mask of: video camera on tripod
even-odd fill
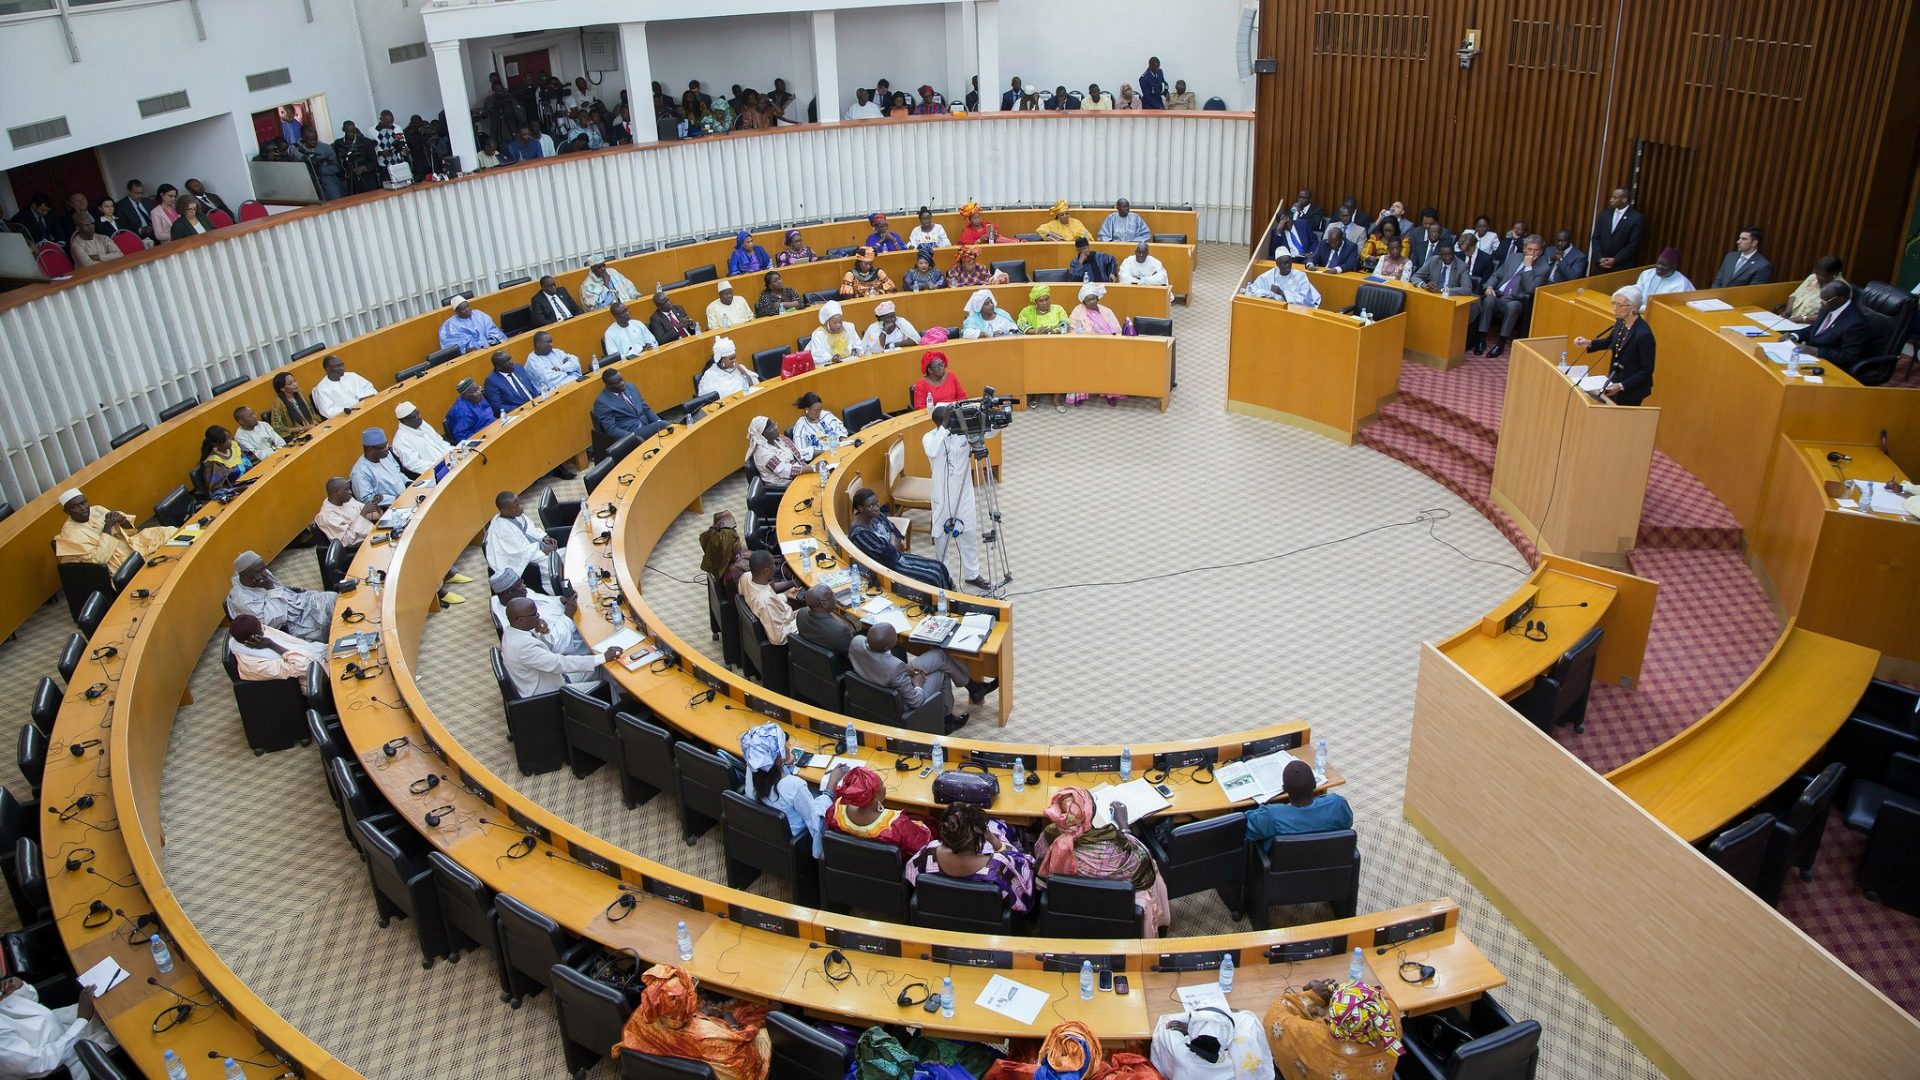
[[[963,400],[946,405],[944,416],[945,427],[950,433],[964,437],[974,449],[976,456],[984,456],[984,441],[989,432],[1010,427],[1013,416],[1013,398],[996,396],[993,387],[986,385],[980,398]]]

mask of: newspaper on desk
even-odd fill
[[[979,653],[993,629],[994,617],[987,613],[974,613],[958,617],[937,615],[925,617],[913,630],[909,637],[911,643],[939,646],[960,652]]]
[[[1094,806],[1094,823],[1096,827],[1103,827],[1112,823],[1110,808],[1116,802],[1124,805],[1128,823],[1138,822],[1149,815],[1172,806],[1170,800],[1160,794],[1154,786],[1142,777],[1117,785],[1103,784],[1090,789],[1089,794]]]
[[[1300,760],[1284,751],[1252,758],[1245,758],[1219,766],[1215,769],[1215,778],[1230,805],[1248,798],[1259,804],[1269,801],[1283,790],[1282,779],[1285,767],[1294,760]],[[1326,783],[1326,776],[1316,769],[1315,774],[1316,787]]]

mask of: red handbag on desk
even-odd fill
[[[781,373],[783,379],[789,379],[814,369],[815,365],[811,352],[794,352],[786,355],[782,361]]]

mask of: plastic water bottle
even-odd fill
[[[685,920],[679,920],[676,926],[676,942],[680,960],[684,963],[692,960],[694,955],[694,946],[692,938]]]
[[[1084,1001],[1093,999],[1095,984],[1095,976],[1091,960],[1083,960],[1080,972],[1080,998]]]
[[[1369,325],[1373,322],[1373,319],[1370,310],[1362,308],[1360,314],[1362,323]]]
[[[150,935],[150,946],[153,959],[157,971],[163,974],[171,971],[173,967],[170,951],[165,943],[159,935]]]
[[[1027,778],[1023,757],[1016,756],[1013,763],[1012,773],[1013,790],[1017,793],[1025,791]]]
[[[1218,989],[1222,995],[1230,994],[1233,988],[1235,977],[1235,971],[1232,953],[1224,953],[1218,968]]]
[[[951,975],[942,978],[941,995],[941,1014],[943,1018],[952,1018],[955,1013],[955,994]]]
[[[930,758],[931,771],[936,775],[942,771],[945,763],[945,753],[943,745],[936,739],[932,746]]]
[[[1120,754],[1119,769],[1122,779],[1130,778],[1132,770],[1132,758],[1129,746],[1123,746]]]
[[[829,430],[827,434],[827,451],[829,455],[836,454],[840,444],[840,438],[837,432]]]
[[[163,1067],[167,1080],[187,1080],[187,1073],[183,1064],[172,1049],[166,1049],[163,1055]]]
[[[1362,948],[1357,947],[1352,951],[1348,972],[1349,980],[1356,981],[1363,979],[1366,973],[1366,966]]]
[[[1326,773],[1328,757],[1326,740],[1323,738],[1316,741],[1314,767],[1317,777],[1324,778]]]
[[[818,482],[823,489],[827,484],[829,468],[825,455],[817,458],[815,463]]]
[[[364,665],[369,660],[370,652],[370,647],[368,639],[365,633],[357,633],[356,638],[356,644],[359,662]]]
[[[844,741],[842,752],[848,754],[855,753],[859,745],[858,732],[853,722],[849,720],[845,726]]]
[[[234,1058],[224,1058],[224,1080],[246,1080],[245,1074],[242,1068]]]
[[[617,597],[609,607],[609,621],[616,630],[624,627],[624,613]]]
[[[938,594],[937,601],[937,613],[941,616],[946,616],[949,610],[947,594],[943,591]]]
[[[1786,374],[1788,378],[1798,377],[1799,373],[1799,353],[1796,349],[1788,351],[1788,358],[1786,366]]]

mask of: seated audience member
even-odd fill
[[[832,802],[831,789],[844,774],[844,767],[837,768],[824,779],[825,792],[817,793],[795,773],[784,731],[775,723],[763,723],[742,733],[739,740],[741,759],[746,764],[747,777],[742,794],[758,803],[781,813],[787,825],[790,840],[809,834],[815,859],[822,856],[821,838],[826,813]]]
[[[501,638],[502,663],[517,692],[528,697],[556,691],[566,684],[592,681],[602,663],[617,660],[623,651],[618,647],[610,647],[602,654],[575,654],[562,651],[559,637],[531,598],[523,596],[505,603],[506,625]]]
[[[92,505],[78,488],[68,488],[60,494],[60,503],[67,517],[52,542],[57,563],[89,563],[105,567],[110,572],[117,571],[124,562],[136,552],[145,560],[160,552],[175,531],[165,525],[136,530],[132,517],[120,512]]]
[[[934,88],[929,84],[924,84],[918,88],[920,97],[912,109],[912,115],[938,115],[946,112],[947,108],[935,99]]]
[[[796,291],[786,286],[779,272],[770,269],[763,275],[763,290],[754,306],[754,316],[763,318],[795,311],[805,306],[805,301]]]
[[[1612,357],[1601,393],[1621,405],[1638,405],[1652,392],[1655,361],[1655,345],[1651,331],[1640,316],[1641,299],[1635,287],[1627,286],[1614,292],[1611,299],[1616,322],[1596,340],[1577,335],[1572,340],[1573,345],[1589,352],[1608,351]]]
[[[841,303],[830,300],[820,308],[818,313],[819,327],[814,330],[809,340],[807,349],[817,366],[823,366],[866,354],[867,344],[844,319]]]
[[[322,418],[307,396],[302,393],[292,372],[286,371],[274,376],[272,382],[277,404],[269,411],[268,421],[278,435],[285,439],[293,438],[303,433]]]
[[[1642,307],[1656,295],[1679,292],[1692,291],[1696,288],[1685,275],[1678,270],[1678,263],[1681,256],[1677,248],[1667,247],[1661,251],[1654,266],[1641,273],[1635,283],[1642,293]]]
[[[1497,232],[1489,215],[1481,214],[1475,217],[1470,233],[1475,237],[1479,249],[1490,255],[1500,252],[1503,245],[1503,239]],[[1459,241],[1464,243],[1467,233],[1463,233]],[[1456,243],[1456,248],[1462,244]]]
[[[824,584],[809,587],[804,594],[805,607],[797,613],[795,631],[799,636],[820,647],[841,656],[846,654],[855,635],[863,629],[855,620],[840,609],[832,589]]]
[[[1520,319],[1530,305],[1534,290],[1545,283],[1547,272],[1543,239],[1535,233],[1525,238],[1524,246],[1510,252],[1500,266],[1483,285],[1481,298],[1477,304],[1477,327],[1483,338],[1483,355],[1498,358],[1503,348],[1503,340],[1512,340],[1518,331]]]
[[[867,353],[889,351],[907,345],[918,345],[921,341],[917,330],[910,322],[899,316],[894,301],[886,300],[877,305],[874,310],[876,318],[862,338]]]
[[[1246,295],[1312,307],[1320,306],[1321,297],[1311,283],[1307,274],[1293,271],[1291,256],[1283,252],[1276,259],[1276,265],[1260,275],[1244,289]]]
[[[856,88],[856,102],[845,110],[844,118],[851,121],[880,118],[883,114],[880,105],[871,99],[871,91],[865,87]]]
[[[1046,283],[1035,283],[1029,290],[1030,303],[1021,312],[1016,320],[1016,326],[1021,334],[1064,333],[1068,331],[1068,311],[1052,302],[1050,285]]]
[[[656,347],[658,342],[647,326],[632,317],[626,303],[617,301],[610,306],[612,320],[603,336],[603,349],[606,357],[618,359],[629,359]]]
[[[79,1059],[74,1046],[84,1038],[104,1048],[114,1049],[118,1044],[97,1013],[93,992],[82,984],[75,1004],[52,1009],[41,1002],[37,987],[14,974],[0,980],[0,1075],[12,1077],[83,1077],[91,1075]]]
[[[1336,223],[1328,226],[1320,242],[1316,247],[1309,261],[1309,268],[1320,268],[1329,273],[1344,273],[1357,271],[1359,267],[1359,248],[1348,240],[1344,227]]]
[[[797,626],[796,608],[804,603],[801,592],[789,585],[785,588],[775,587],[777,564],[783,562],[766,551],[751,551],[748,556],[748,571],[738,579],[738,594],[766,635],[770,644],[782,645]]]
[[[257,462],[262,460],[285,445],[285,441],[269,424],[263,423],[251,407],[242,405],[234,408],[233,415],[236,425],[233,437],[243,452]]]
[[[1466,261],[1458,256],[1453,246],[1443,245],[1428,261],[1412,274],[1409,280],[1417,287],[1446,296],[1473,296],[1478,290]]]
[[[1084,236],[1074,239],[1075,253],[1065,269],[1071,279],[1076,281],[1110,283],[1118,279],[1118,264],[1112,255],[1092,249],[1088,240]]]
[[[915,292],[948,287],[948,278],[936,267],[933,246],[928,244],[919,245],[913,267],[904,274],[901,284],[906,291]]]
[[[1761,252],[1762,230],[1757,226],[1749,226],[1739,230],[1735,250],[1726,255],[1710,286],[1715,289],[1771,283],[1774,276],[1774,266]]]
[[[326,661],[325,643],[304,641],[283,631],[265,626],[256,615],[242,614],[232,619],[229,628],[229,650],[234,656],[239,677],[244,681],[269,681],[283,679],[304,680],[310,664]]]
[[[378,391],[369,381],[355,373],[348,372],[342,359],[335,353],[323,359],[324,378],[316,384],[311,396],[313,405],[322,418],[331,418],[357,407],[359,402],[375,395]]]
[[[577,594],[570,591],[563,597],[550,596],[527,588],[522,576],[506,569],[492,572],[488,582],[491,594],[490,610],[502,631],[507,624],[506,605],[523,597],[533,602],[541,618],[547,623],[549,639],[556,652],[572,656],[591,656],[591,650],[579,633],[573,619],[578,606]]]
[[[189,199],[178,202],[180,215],[173,223],[170,229],[170,238],[175,241],[183,240],[212,231],[212,226],[206,221],[201,204],[194,200]]]
[[[1821,308],[1803,329],[1791,333],[1797,343],[1795,352],[1831,361],[1848,372],[1873,349],[1874,328],[1854,305],[1851,287],[1836,279],[1821,288]]]
[[[1149,242],[1142,240],[1136,244],[1133,255],[1119,263],[1118,281],[1123,284],[1132,284],[1170,286],[1167,274],[1163,263],[1150,253]]]
[[[754,318],[753,308],[744,298],[736,294],[731,281],[723,278],[718,281],[716,299],[710,302],[705,311],[707,329],[722,330],[743,325]]]
[[[524,575],[529,567],[535,567],[542,583],[542,590],[552,594],[554,584],[548,577],[544,564],[546,556],[558,548],[557,542],[528,522],[520,495],[511,491],[501,491],[496,496],[496,515],[489,520],[484,537],[483,551],[489,571],[510,570]]]
[[[949,369],[949,361],[945,353],[937,350],[931,350],[923,354],[921,365],[923,374],[911,388],[911,400],[914,409],[918,410],[961,400],[966,397],[966,392],[958,379]]]
[[[1114,100],[1114,110],[1119,111],[1141,111],[1144,107],[1142,100],[1136,93],[1130,83],[1123,83],[1120,92]]]
[[[984,219],[979,203],[970,201],[959,208],[964,224],[957,241],[959,245],[968,246],[983,244],[992,244],[1001,242],[997,227]]]
[[[545,394],[570,381],[579,379],[583,373],[579,358],[555,347],[551,333],[543,330],[534,335],[533,349],[523,364],[524,370],[533,380],[536,393]]]
[[[1037,227],[1035,231],[1043,240],[1063,242],[1069,242],[1082,237],[1090,239],[1092,235],[1081,222],[1071,216],[1067,201],[1058,199],[1050,209],[1051,218]]]
[[[907,250],[907,246],[898,233],[890,230],[886,213],[874,212],[868,219],[872,230],[862,246],[872,249],[875,254]]]
[[[1410,281],[1415,269],[1404,245],[1396,244],[1390,247],[1370,269],[1371,275],[1391,281]]]
[[[874,248],[863,246],[856,251],[852,267],[845,273],[838,288],[841,298],[862,298],[894,292],[896,287],[888,275],[876,262]]]
[[[885,806],[886,785],[878,772],[862,764],[849,769],[834,788],[834,799],[827,812],[826,826],[829,830],[894,846],[903,861],[917,854],[934,838],[925,824],[905,813]]]
[[[776,265],[783,268],[817,261],[817,257],[812,248],[803,242],[800,229],[789,229],[784,235],[784,247],[776,256]]]
[[[233,440],[230,432],[224,426],[212,425],[206,429],[200,449],[198,464],[204,487],[210,492],[233,486],[239,480],[253,463]]]
[[[504,350],[496,350],[490,358],[492,370],[483,383],[485,397],[498,415],[504,415],[534,400],[538,395],[535,382],[522,366],[514,363],[509,353]]]
[[[1116,201],[1115,211],[1106,217],[1099,229],[1097,239],[1102,242],[1129,242],[1144,243],[1151,240],[1151,228],[1142,217],[1132,212],[1130,200],[1122,198]]]
[[[184,200],[198,203],[202,215],[207,216],[217,211],[225,214],[230,223],[238,219],[220,196],[207,190],[200,180],[191,178],[185,181],[184,187],[189,198]],[[213,222],[208,221],[209,228],[214,227]]]
[[[363,502],[389,504],[404,490],[408,482],[391,453],[391,447],[381,428],[368,428],[361,433],[362,453],[350,470],[349,477],[355,498]]]
[[[1090,84],[1082,108],[1093,111],[1111,111],[1113,107],[1113,100],[1112,96],[1101,91],[1097,84]]]
[[[1565,228],[1556,232],[1553,243],[1548,247],[1549,270],[1548,285],[1581,278],[1587,275],[1588,259],[1585,253],[1573,246],[1571,232]]]
[[[1390,1076],[1396,1072],[1396,1063],[1405,1052],[1400,1011],[1381,987],[1358,980],[1312,979],[1299,990],[1289,989],[1277,998],[1266,1013],[1267,1043],[1272,1062],[1264,1065],[1266,1075],[1274,1073],[1273,1063],[1285,1063],[1277,1075],[1296,1077]],[[1256,1060],[1265,1056],[1257,1045],[1248,1048]],[[1222,1034],[1231,1034],[1223,1025]]]
[[[904,715],[921,706],[930,696],[940,699],[949,734],[964,725],[967,718],[954,714],[953,689],[966,687],[972,704],[979,705],[998,683],[973,681],[966,667],[942,649],[931,648],[905,661],[893,652],[900,639],[893,625],[877,622],[864,635],[856,636],[850,646],[848,656],[852,670],[867,681],[898,691]]]
[[[701,569],[711,577],[718,579],[723,593],[733,595],[738,594],[738,581],[749,569],[750,551],[741,543],[733,514],[725,510],[715,513],[710,527],[699,535],[699,542],[703,553]],[[774,578],[768,584],[775,592],[784,592],[796,586],[788,576],[785,560],[776,560]]]
[[[1796,323],[1809,323],[1821,313],[1822,291],[1831,282],[1847,283],[1842,275],[1845,264],[1837,256],[1826,255],[1816,261],[1809,276],[1801,282],[1783,304],[1775,309],[1776,313]]]
[[[67,229],[62,227],[60,216],[54,212],[52,195],[36,192],[29,200],[27,207],[15,214],[10,220],[23,229],[32,244],[61,242],[67,237]]]
[[[1455,245],[1440,245],[1441,249],[1451,247],[1467,267],[1467,273],[1474,283],[1476,295],[1493,276],[1501,263],[1478,245],[1476,234],[1470,230],[1463,233]],[[1425,262],[1416,256],[1415,260],[1425,266]]]
[[[1295,219],[1290,211],[1282,209],[1277,216],[1267,241],[1268,258],[1277,258],[1278,254],[1285,252],[1297,261],[1305,261],[1311,256],[1317,246],[1315,234],[1309,221]]]
[[[603,388],[596,397],[592,410],[592,423],[597,430],[616,438],[639,434],[649,426],[659,423],[660,419],[638,390],[625,380],[621,372],[611,366],[601,369]]]
[[[1004,312],[997,309],[991,292],[983,288],[972,293],[965,304],[966,315],[961,328],[961,336],[966,339],[988,338],[1011,335],[1019,332],[1016,322]]]
[[[177,189],[172,184],[162,184],[156,191],[156,200],[150,208],[149,215],[152,237],[156,245],[172,241],[172,226],[179,220],[180,214],[178,209],[179,201]]]
[[[1034,863],[1032,857],[1017,849],[999,822],[989,820],[981,807],[971,803],[952,803],[941,814],[938,837],[910,858],[905,865],[905,878],[911,886],[921,875],[937,875],[957,880],[989,883],[999,888],[1003,904],[1015,914],[1024,914],[1031,909],[1034,887]]]
[[[849,540],[870,558],[882,566],[915,580],[932,584],[942,589],[951,590],[954,586],[950,571],[943,563],[909,552],[907,540],[884,513],[876,493],[868,488],[863,488],[854,494],[852,501],[854,522],[849,531]]]
[[[483,386],[469,378],[463,378],[456,386],[458,396],[445,417],[445,425],[452,443],[460,443],[470,438],[494,422],[498,415],[491,404],[486,399]]]
[[[597,256],[588,264],[588,272],[582,284],[582,299],[588,309],[604,307],[616,301],[630,302],[638,299],[639,295],[635,286],[620,272],[608,266],[605,257]]]
[[[673,303],[664,288],[656,288],[652,298],[656,309],[649,320],[648,327],[657,342],[664,344],[698,333],[700,328],[686,313],[684,309]]]
[[[325,642],[331,627],[337,593],[305,590],[283,584],[271,572],[259,554],[249,550],[243,552],[236,558],[226,605],[229,617],[252,614],[265,626],[280,630],[304,641]]]
[[[505,335],[485,312],[475,310],[467,299],[461,297],[454,301],[453,312],[441,325],[438,337],[441,348],[458,348],[463,354],[505,342]]]
[[[1410,261],[1407,241],[1400,235],[1398,222],[1389,219],[1378,232],[1368,236],[1360,250],[1362,266],[1371,272],[1382,258],[1390,254],[1397,254]]]
[[[1003,284],[1009,280],[1007,275],[979,262],[979,253],[976,248],[963,242],[958,248],[954,265],[947,273],[947,285],[958,288],[975,288],[986,285]]]
[[[1144,844],[1129,830],[1124,803],[1113,803],[1108,824],[1095,826],[1095,803],[1087,788],[1075,786],[1056,791],[1044,813],[1046,823],[1034,845],[1033,853],[1042,888],[1049,877],[1059,874],[1104,880],[1127,880],[1135,889],[1135,903],[1142,911],[1141,937],[1153,937],[1170,926],[1171,914],[1166,886]]]
[[[316,527],[330,541],[337,541],[349,548],[357,546],[366,540],[374,525],[382,515],[382,507],[376,503],[363,503],[353,498],[351,486],[347,478],[336,476],[328,479],[325,488],[325,498],[314,519]]]
[[[719,337],[713,340],[712,361],[702,372],[697,385],[697,393],[702,395],[712,393],[724,398],[751,388],[758,382],[756,373],[739,364],[737,360],[737,349],[731,338]]]
[[[77,214],[73,216],[73,232],[67,246],[75,267],[82,267],[119,258],[122,254],[118,246],[106,235],[99,231],[94,218],[91,214]]]
[[[1287,763],[1282,774],[1282,787],[1287,800],[1270,802],[1256,806],[1246,812],[1248,838],[1260,842],[1264,848],[1273,837],[1345,830],[1353,827],[1353,812],[1344,797],[1334,792],[1318,793],[1312,764],[1297,759]]]
[[[1105,286],[1095,282],[1087,282],[1080,287],[1077,304],[1068,315],[1068,331],[1077,334],[1119,334],[1122,330],[1119,318],[1100,303],[1106,291]],[[1082,405],[1089,395],[1082,393],[1064,395],[1065,403],[1076,406]],[[1124,400],[1124,395],[1104,394],[1104,398],[1111,407]],[[1060,402],[1056,399],[1056,411],[1060,411]]]
[[[825,409],[818,394],[808,390],[795,403],[795,407],[801,410],[801,415],[795,422],[790,432],[792,439],[805,457],[813,458],[826,451],[830,443],[847,440],[849,434],[842,421],[830,411]]]
[[[792,479],[807,469],[807,457],[774,421],[764,416],[757,416],[749,424],[746,460],[765,483],[771,487],[783,489],[789,485]]]
[[[539,289],[530,299],[528,304],[534,326],[546,326],[568,319],[580,313],[581,307],[564,286],[560,286],[552,275],[543,275],[539,281]]]
[[[917,223],[907,236],[906,247],[917,250],[924,245],[936,247],[950,246],[951,242],[943,226],[934,221],[934,215],[929,207],[922,205],[917,212]]]
[[[735,234],[735,246],[729,254],[727,275],[734,275],[764,272],[772,265],[767,252],[763,247],[753,242],[749,231],[742,230]]]
[[[534,137],[532,128],[524,126],[518,129],[517,137],[509,141],[505,148],[506,157],[515,162],[537,160],[544,156],[544,148],[540,140]]]
[[[397,424],[391,443],[394,458],[402,471],[414,477],[430,474],[451,452],[451,446],[438,430],[427,424],[416,406],[411,402],[401,402],[395,409]]]
[[[1464,255],[1467,251],[1466,237],[1472,235],[1471,231],[1463,235],[1456,244],[1437,223],[1426,227],[1415,229],[1408,240],[1409,257],[1414,263],[1424,265],[1441,247],[1456,246]],[[1499,265],[1504,257],[1481,252],[1495,268]],[[1379,231],[1384,232],[1387,226],[1382,224]]]
[[[1169,110],[1184,110],[1191,111],[1197,108],[1196,95],[1188,89],[1185,80],[1175,80],[1173,91],[1167,95],[1165,108]]]

